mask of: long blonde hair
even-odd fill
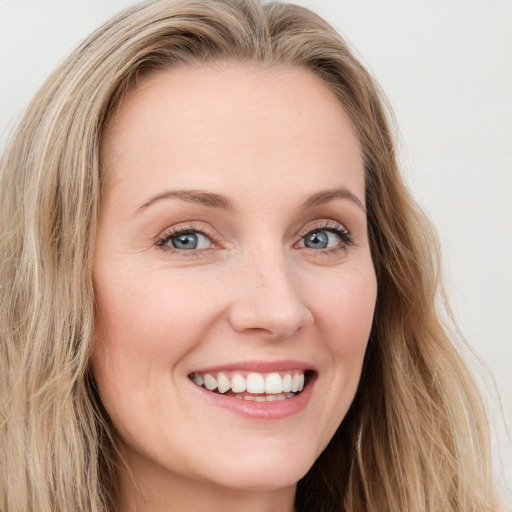
[[[463,361],[439,319],[437,242],[432,230],[403,185],[396,163],[393,140],[383,98],[372,78],[350,52],[346,43],[326,22],[308,10],[293,5],[253,0],[154,0],[125,11],[92,34],[48,79],[28,108],[2,160],[0,182],[0,509],[4,512],[96,512],[115,509],[115,441],[88,367],[94,327],[94,292],[92,282],[92,258],[103,176],[98,159],[102,131],[109,116],[138,75],[182,63],[194,65],[221,59],[271,66],[303,67],[321,77],[347,111],[361,142],[366,174],[366,198],[371,249],[378,280],[377,306],[360,385],[354,403],[326,450],[297,487],[297,511],[468,512],[497,510],[492,478],[487,424],[481,400]]]

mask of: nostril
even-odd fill
[[[273,336],[273,332],[269,329],[262,328],[256,327],[245,328],[244,332],[248,334],[252,334],[258,336]]]

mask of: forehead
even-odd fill
[[[338,186],[336,171],[353,170],[348,185],[364,197],[364,180],[359,143],[347,114],[334,94],[318,76],[302,68],[262,68],[246,64],[224,63],[194,67],[188,66],[149,74],[131,88],[107,124],[102,143],[101,161],[111,183],[128,180],[133,173],[152,174],[158,181],[166,175],[174,180],[173,186],[193,188],[197,179],[202,179],[202,185],[215,188],[221,186],[229,170],[238,179],[264,175],[270,187],[274,176],[288,176],[294,180],[293,167],[301,167],[300,178],[305,188],[313,185],[326,168],[331,170],[332,186]]]

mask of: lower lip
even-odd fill
[[[191,383],[201,394],[208,401],[218,407],[229,410],[241,416],[253,419],[264,420],[278,420],[293,416],[305,409],[311,397],[313,388],[316,380],[316,375],[311,375],[303,391],[291,398],[285,400],[260,402],[240,399],[211,392],[203,388]]]

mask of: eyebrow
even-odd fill
[[[134,213],[138,213],[152,205],[155,202],[166,199],[179,199],[183,201],[200,204],[212,208],[218,208],[228,210],[235,210],[236,208],[234,204],[230,199],[223,195],[199,190],[175,190],[173,191],[167,191],[152,197],[137,208]]]
[[[358,197],[346,188],[342,186],[335,189],[330,189],[318,192],[308,197],[302,204],[302,208],[310,208],[316,206],[322,205],[335,199],[348,199],[353,202],[366,213],[366,209],[364,205]]]
[[[220,194],[198,190],[171,190],[159,194],[150,198],[135,210],[134,215],[146,209],[157,201],[171,199],[179,199],[183,201],[200,204],[212,208],[217,208],[227,210],[237,210],[236,205],[227,197]],[[338,188],[321,191],[307,197],[302,204],[302,208],[309,208],[322,205],[336,199],[349,199],[366,213],[365,207],[357,196],[344,187],[338,187]]]

